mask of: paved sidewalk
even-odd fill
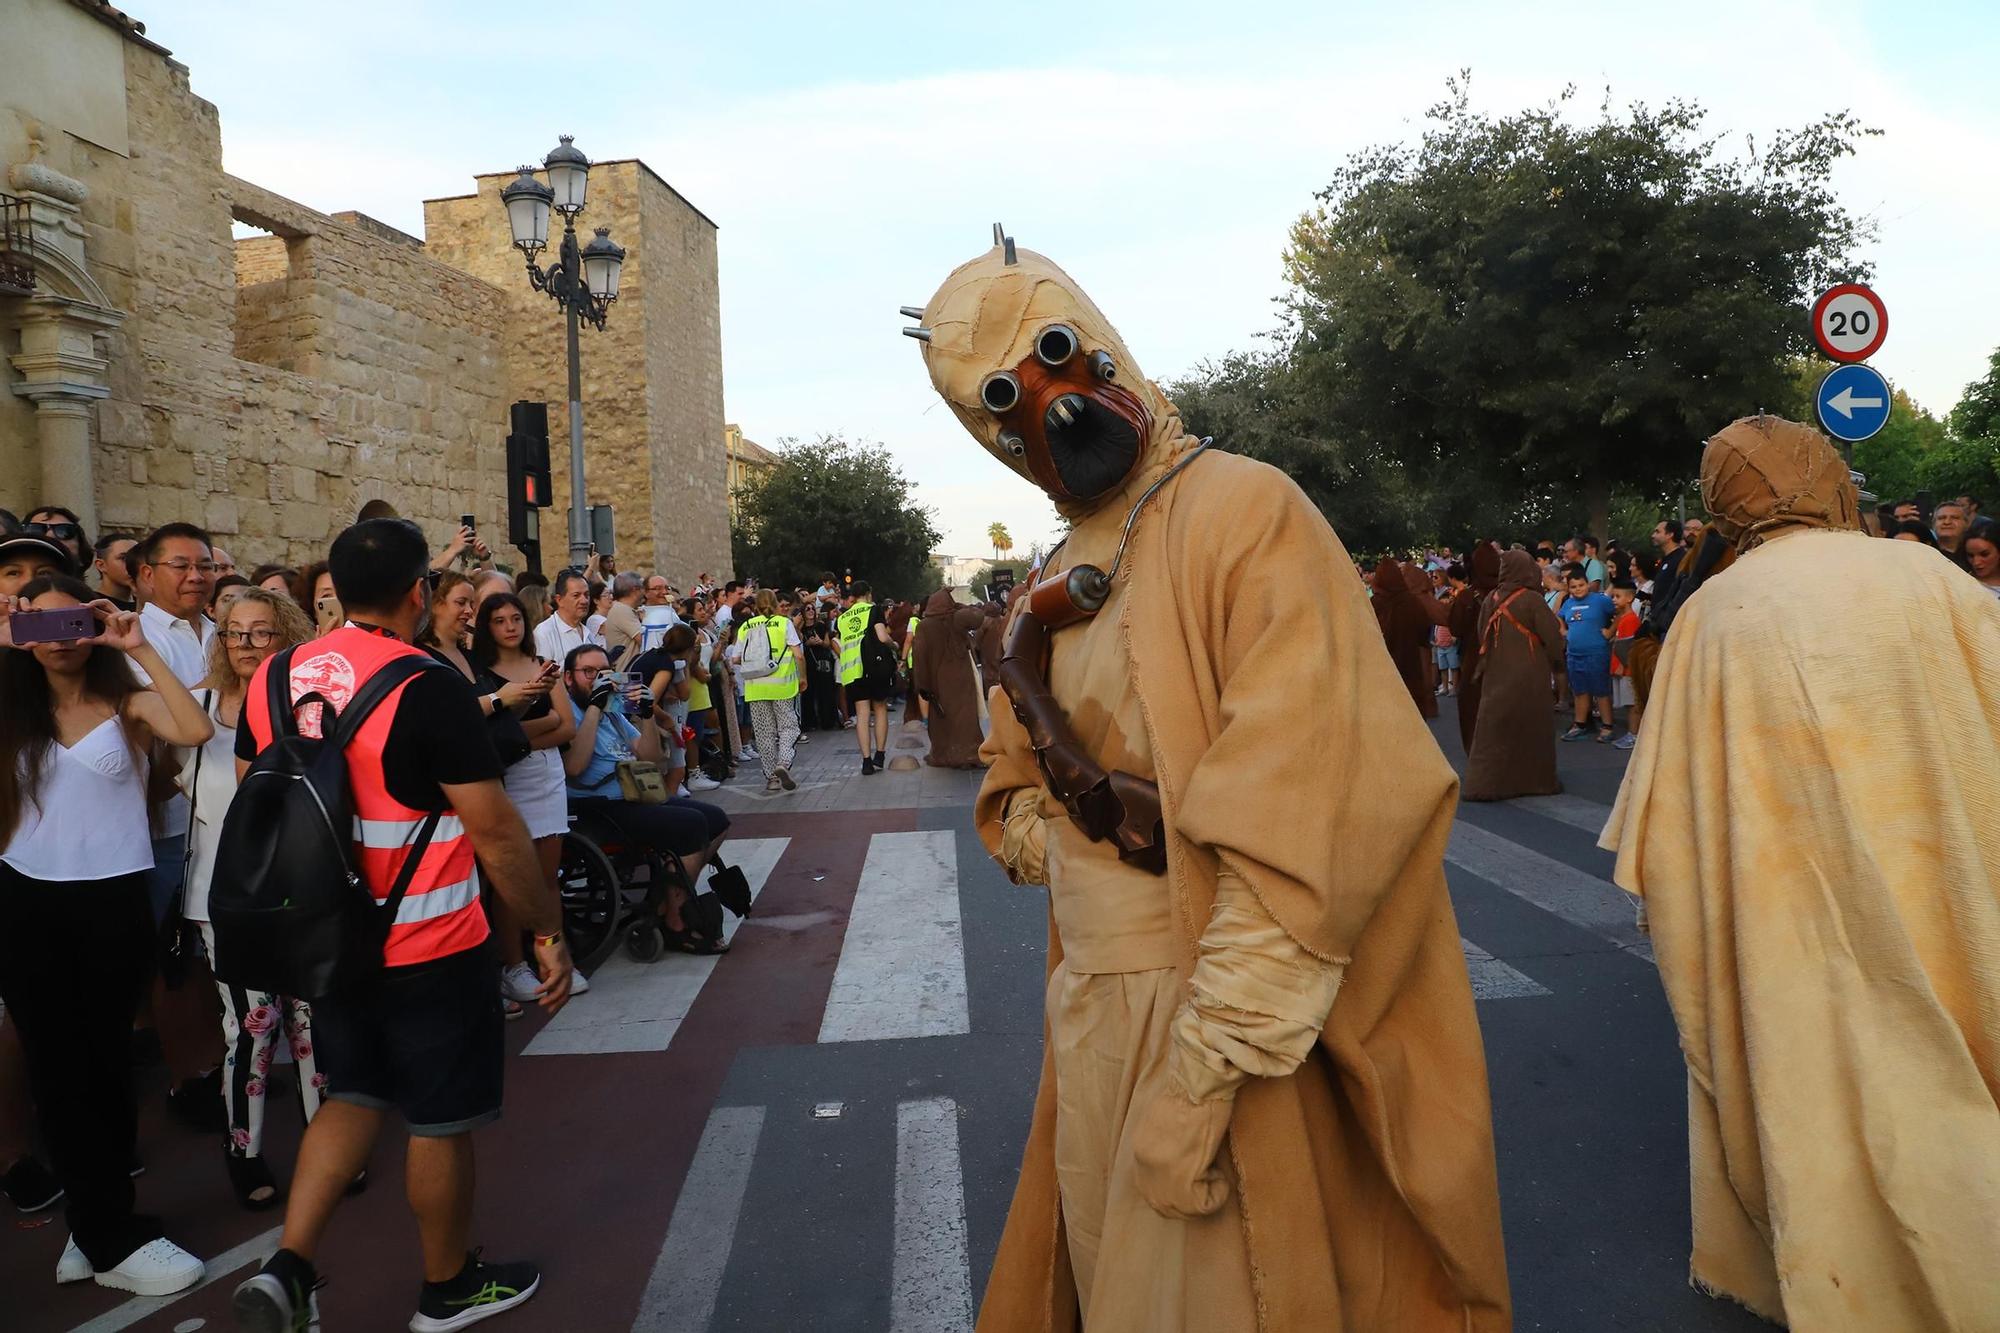
[[[900,757],[915,759],[915,770],[894,769],[863,776],[854,730],[803,732],[792,772],[799,789],[793,792],[766,792],[761,768],[755,759],[740,762],[736,776],[721,789],[697,794],[696,798],[733,812],[766,812],[776,814],[836,810],[847,811],[971,806],[984,771],[933,768],[923,761],[928,752],[928,733],[923,723],[902,723],[898,708],[886,752],[892,765]]]

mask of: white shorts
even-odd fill
[[[1635,703],[1635,695],[1631,677],[1627,675],[1613,675],[1612,680],[1612,703],[1614,708],[1629,707]]]

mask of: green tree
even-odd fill
[[[810,444],[781,440],[779,463],[762,478],[744,489],[731,537],[736,569],[776,587],[814,586],[822,571],[849,569],[872,583],[879,597],[916,596],[936,589],[939,576],[928,555],[940,538],[930,511],[914,500],[912,488],[883,447],[849,442],[836,435],[824,435]]]
[[[1868,229],[1833,197],[1830,173],[1868,131],[1844,113],[1774,135],[1761,153],[1725,154],[1693,102],[1615,112],[1609,103],[1586,125],[1564,119],[1568,91],[1552,105],[1497,119],[1472,111],[1463,76],[1431,111],[1420,144],[1371,147],[1351,157],[1294,228],[1286,257],[1292,342],[1288,371],[1320,435],[1349,442],[1349,466],[1372,454],[1401,465],[1406,483],[1450,516],[1479,509],[1478,494],[1522,495],[1531,511],[1559,491],[1580,496],[1594,529],[1604,532],[1616,481],[1661,501],[1697,469],[1700,441],[1729,420],[1781,400],[1791,359],[1810,346],[1803,302],[1814,289],[1868,272],[1851,254]],[[1434,489],[1455,473],[1476,493],[1465,498]]]
[[[1960,401],[1950,414],[1949,423],[1952,433],[1960,439],[2000,440],[2000,349],[1990,356],[1987,375],[1966,387]]]

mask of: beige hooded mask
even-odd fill
[[[1780,529],[1798,527],[1853,530],[1860,528],[1858,495],[1847,464],[1826,437],[1810,427],[1777,417],[1758,415],[1738,419],[1707,442],[1701,465],[1702,497],[1717,529],[1743,554]]]
[[[1075,334],[1077,361],[1110,357],[1117,387],[1146,418],[1138,449],[1101,493],[1056,501],[1074,525],[1044,581],[1085,562],[1111,570],[1129,516],[1132,527],[1102,612],[1053,634],[1047,680],[1079,740],[1099,762],[1157,782],[1165,837],[1165,876],[1123,866],[1107,844],[1088,842],[1048,794],[1024,729],[997,695],[975,823],[984,843],[1017,882],[1050,884],[1051,924],[1044,1068],[1020,1180],[980,1314],[981,1333],[1203,1329],[1499,1331],[1509,1323],[1483,1051],[1441,863],[1453,811],[1454,778],[1397,677],[1352,564],[1317,509],[1282,472],[1214,450],[1196,459],[1134,515],[1134,503],[1195,447],[1166,396],[1147,380],[1099,308],[1048,259],[1003,242],[951,275],[917,317],[931,381],[985,449],[1047,491],[1048,468],[1005,440],[1046,415],[1036,347],[1053,325]],[[1028,415],[990,410],[981,388],[1008,371],[1020,375]]]

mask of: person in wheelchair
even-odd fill
[[[576,734],[563,755],[571,814],[604,820],[625,836],[679,865],[685,886],[698,885],[704,865],[720,865],[718,853],[729,826],[729,816],[718,807],[686,798],[643,800],[646,772],[634,773],[630,765],[657,765],[668,758],[668,745],[656,722],[656,702],[638,679],[619,682],[602,647],[589,643],[570,650],[564,662],[565,684],[576,715]],[[681,884],[674,884],[660,903],[665,937],[669,946],[695,955],[726,952],[721,929],[724,904],[741,917],[749,911],[749,894],[739,871],[719,871],[710,884],[718,893],[691,895]],[[664,774],[655,769],[650,776],[659,794],[665,794]]]

